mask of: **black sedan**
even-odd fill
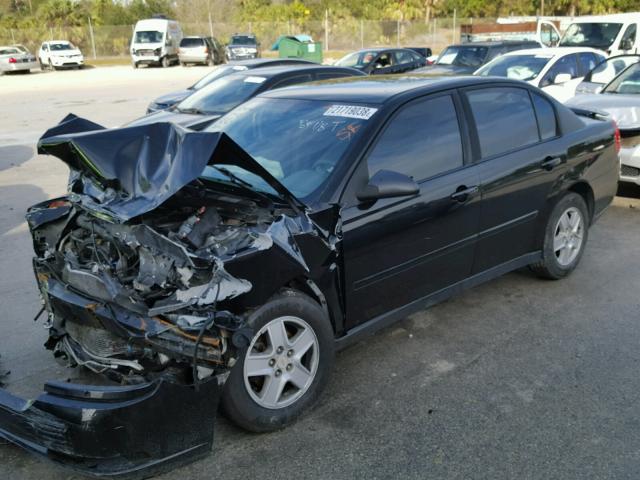
[[[206,132],[194,132],[166,123],[110,130],[72,115],[46,133],[39,142],[39,152],[57,156],[71,168],[70,195],[33,206],[27,215],[35,252],[33,265],[47,315],[48,348],[72,366],[84,365],[102,377],[97,383],[49,382],[36,401],[22,400],[0,388],[0,437],[75,469],[103,477],[134,473],[141,476],[205,455],[211,447],[217,400],[228,417],[243,428],[262,433],[287,426],[312,406],[328,383],[336,350],[402,318],[475,285],[526,265],[548,280],[566,277],[577,267],[585,250],[590,226],[613,200],[619,178],[615,124],[589,112],[581,117],[536,88],[521,82],[477,77],[428,79],[406,76],[400,79],[368,77],[270,91],[237,107]]]
[[[475,42],[453,45],[448,46],[438,57],[433,64],[421,69],[417,70],[416,73],[427,74],[436,76],[451,75],[470,75],[480,67],[495,58],[506,53],[513,51],[534,48],[538,48],[542,45],[535,41],[493,41],[491,42]]]
[[[159,122],[172,122],[188,128],[199,130],[206,127],[231,110],[252,97],[269,90],[302,83],[321,80],[354,76],[366,75],[358,70],[350,68],[318,65],[314,63],[301,65],[290,65],[260,68],[259,70],[241,70],[217,79],[168,109],[152,113],[131,122],[126,126],[133,126],[149,124]]]
[[[401,48],[376,48],[374,49],[365,49],[348,54],[335,63],[336,66],[350,67],[358,69],[368,74],[393,74],[407,72],[425,66],[427,63],[426,58],[413,50]]]
[[[257,59],[245,60],[237,61],[220,66],[216,68],[193,85],[185,89],[172,92],[159,97],[149,104],[147,109],[147,113],[152,113],[156,111],[167,109],[183,100],[188,96],[199,90],[217,79],[236,72],[241,71],[259,68],[286,65],[297,65],[301,64],[312,65],[316,63],[300,59],[273,59],[259,58]]]

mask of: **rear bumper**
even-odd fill
[[[209,60],[209,55],[204,53],[200,54],[194,54],[179,54],[179,61],[183,63],[205,63]]]
[[[31,62],[23,62],[12,64],[3,65],[2,70],[4,72],[25,71],[29,71],[33,69],[39,68],[39,63],[35,61]]]
[[[640,147],[623,147],[620,151],[620,160],[621,166],[620,181],[640,185]]]
[[[91,476],[102,478],[143,478],[160,473],[208,454],[212,446],[215,414],[226,374],[201,384],[198,392],[194,388],[159,380],[141,385],[108,387],[55,382],[45,383],[44,392],[35,400],[23,400],[0,388],[0,437],[54,462]]]

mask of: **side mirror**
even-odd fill
[[[412,178],[403,174],[387,170],[379,170],[370,180],[368,184],[363,189],[357,193],[357,199],[363,202],[373,201],[384,198],[398,197],[415,195],[419,193],[419,186]]]
[[[561,74],[557,74],[554,78],[554,84],[560,84],[565,83],[571,80],[572,78],[570,74],[566,73],[559,73]]]

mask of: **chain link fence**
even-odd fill
[[[395,46],[430,47],[435,54],[448,45],[460,41],[460,25],[472,22],[478,23],[478,19],[435,18],[428,22],[420,21],[405,22],[393,21],[366,21],[355,19],[345,19],[338,22],[328,21],[306,22],[299,24],[292,22],[266,22],[232,23],[205,22],[197,23],[180,23],[185,35],[213,36],[225,43],[233,33],[239,32],[243,33],[250,32],[256,35],[261,43],[263,54],[267,57],[270,48],[280,35],[309,34],[316,41],[323,42],[323,48],[334,56],[350,51],[368,47]],[[87,24],[86,26],[70,27],[46,27],[23,29],[0,29],[0,45],[21,43],[35,53],[42,42],[52,40],[69,40],[80,48],[87,59],[109,57],[128,56],[134,25],[99,26]],[[482,23],[495,21],[492,19],[482,19]]]

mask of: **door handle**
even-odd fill
[[[450,197],[451,199],[456,201],[462,203],[466,202],[469,198],[471,196],[479,191],[479,186],[474,186],[468,187],[463,185],[458,187],[454,193]]]
[[[544,170],[550,171],[557,166],[559,166],[562,162],[562,157],[560,156],[548,156],[542,161],[541,166]]]

